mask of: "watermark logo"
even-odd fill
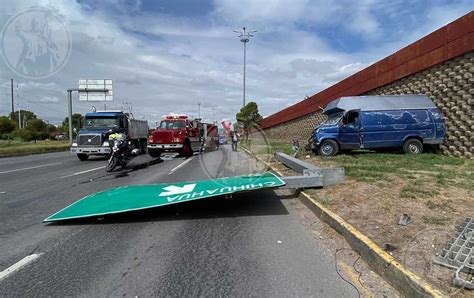
[[[52,10],[44,8],[32,8],[21,12],[11,17],[5,25],[2,32],[2,56],[7,66],[19,76],[29,79],[43,79],[53,75],[62,69],[69,59],[71,52],[71,37],[67,26],[57,13]]]
[[[247,135],[242,131],[232,133],[238,133],[238,141],[235,145],[235,152],[232,147],[233,137],[231,133],[227,128],[222,136],[221,134],[221,140],[224,138],[227,144],[222,144],[215,149],[208,145],[215,140],[208,140],[204,154],[198,156],[201,168],[206,175],[210,180],[237,175],[249,175],[252,179],[251,183],[258,183],[260,178],[258,174],[269,170],[268,167],[254,160],[247,155],[247,152],[260,153],[260,159],[268,166],[272,158],[273,149],[264,131],[256,124],[250,133]]]

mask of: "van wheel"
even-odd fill
[[[423,144],[417,139],[410,139],[406,140],[403,146],[403,149],[404,153],[409,154],[421,154],[423,151]]]
[[[84,161],[88,160],[89,156],[86,154],[77,154],[77,156],[80,161]]]
[[[337,155],[339,151],[339,147],[336,141],[330,139],[328,140],[323,141],[319,148],[319,152],[320,156],[325,156],[325,157],[329,156],[333,156]]]

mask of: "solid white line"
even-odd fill
[[[175,171],[182,167],[191,161],[194,158],[190,157],[192,158],[189,158],[174,168],[169,171],[168,175],[173,173]]]
[[[90,172],[101,169],[105,168],[105,166],[101,166],[101,167],[91,169],[79,172],[64,176],[63,176],[58,179],[61,179],[74,176]]]
[[[47,164],[43,165],[35,166],[30,167],[17,169],[5,171],[0,172],[0,174],[4,174],[14,172],[27,170],[39,168],[51,166],[61,164],[61,162],[56,163]]]
[[[0,281],[16,271],[17,271],[29,263],[40,257],[43,254],[41,253],[37,254],[33,254],[25,257],[16,263],[4,270],[5,271],[0,272]]]

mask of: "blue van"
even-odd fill
[[[322,156],[333,156],[344,150],[365,149],[400,148],[406,153],[413,154],[423,153],[424,144],[443,144],[446,132],[445,122],[442,114],[429,97],[425,95],[401,95],[399,96],[372,96],[342,97],[329,103],[323,111],[329,117],[325,122],[321,123],[315,130],[309,141],[311,149],[318,152]]]

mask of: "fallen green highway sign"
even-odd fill
[[[285,182],[271,172],[266,172],[262,174],[221,178],[210,180],[158,184],[146,185],[137,185],[118,187],[87,196],[52,215],[45,219],[43,222],[49,222],[120,213],[157,207],[189,201],[247,191],[284,186]]]

